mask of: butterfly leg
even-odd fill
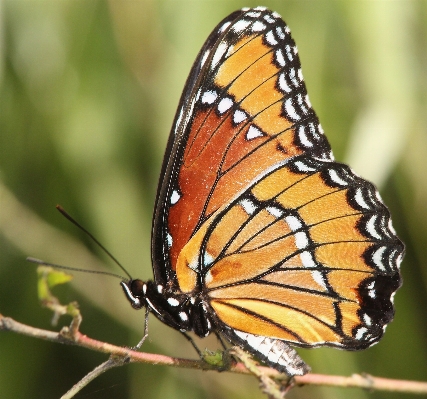
[[[144,334],[142,338],[135,347],[131,348],[134,350],[139,350],[147,337],[148,337],[148,324],[149,310],[150,309],[146,308],[144,324]]]
[[[189,341],[196,351],[201,359],[203,360],[203,355],[199,348],[197,346],[193,339],[186,333],[181,331],[181,334]]]
[[[215,332],[215,334],[217,338],[224,350],[227,350],[228,349],[222,338],[219,333]]]

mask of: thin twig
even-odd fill
[[[76,394],[93,380],[103,373],[115,367],[121,366],[126,363],[126,358],[111,357],[110,359],[98,366],[96,368],[86,375],[67,392],[59,399],[69,399],[73,398]]]
[[[26,325],[18,322],[9,317],[5,317],[0,314],[0,330],[13,331],[25,335],[50,341],[76,345],[100,352],[106,353],[126,359],[133,363],[146,363],[204,370],[218,370],[218,368],[200,360],[194,360],[175,358],[162,355],[138,352],[132,350],[128,348],[117,346],[90,338],[83,334],[77,331],[71,340],[66,333],[67,328],[63,329],[61,333],[44,330]],[[294,386],[310,385],[342,387],[357,387],[371,390],[412,393],[413,394],[427,394],[427,382],[388,379],[366,375],[355,374],[349,377],[314,374],[311,373],[304,376],[298,376],[294,377]],[[271,368],[262,367],[257,367],[262,374],[277,380],[289,379]],[[228,371],[241,374],[252,374],[241,362],[230,366]],[[116,366],[108,364],[107,369]]]
[[[295,377],[295,381],[296,385],[316,385],[340,387],[352,387],[363,388],[371,390],[381,391],[398,392],[424,395],[427,394],[427,382],[418,381],[400,380],[377,377],[372,376],[368,374],[354,374],[348,377],[317,374],[311,374],[311,373],[304,376]]]

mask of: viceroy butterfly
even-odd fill
[[[121,283],[128,300],[136,310],[144,307],[164,323],[182,332],[192,331],[202,338],[214,332],[247,350],[268,365],[291,376],[306,374],[310,369],[289,344],[302,347],[330,346],[348,350],[364,349],[377,342],[394,315],[393,296],[401,284],[399,269],[404,249],[392,226],[389,212],[372,184],[359,177],[346,165],[335,162],[328,142],[308,98],[297,50],[288,27],[277,13],[258,7],[234,12],[222,21],[209,36],[198,55],[186,83],[168,142],[159,183],[152,227],[152,257],[154,281],[129,280]]]

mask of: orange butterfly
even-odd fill
[[[202,338],[212,332],[249,351],[268,365],[289,375],[303,375],[310,369],[288,344],[304,347],[331,346],[349,350],[363,349],[377,342],[394,315],[393,296],[402,283],[398,268],[405,248],[392,228],[389,212],[372,184],[354,174],[348,166],[335,162],[328,142],[308,98],[296,46],[289,29],[279,15],[261,7],[234,12],[220,23],[207,39],[192,68],[182,95],[165,154],[153,220],[152,253],[154,281],[130,280],[121,284],[134,309],[145,308],[166,324],[182,332],[192,331]]]

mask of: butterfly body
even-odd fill
[[[162,322],[171,327],[182,332],[193,332],[200,337],[206,337],[215,327],[208,311],[208,305],[202,294],[194,292],[190,294],[185,293],[181,293],[175,289],[168,289],[152,281],[143,282],[139,280],[128,281],[121,284],[127,298],[135,309],[147,308]]]
[[[146,307],[166,324],[182,332],[191,331],[202,337],[214,332],[243,347],[271,366],[290,375],[304,375],[309,369],[288,344],[304,347],[330,346],[350,350],[363,349],[377,342],[394,314],[392,299],[401,282],[399,267],[404,247],[392,228],[390,215],[374,186],[356,175],[348,166],[335,162],[328,142],[308,98],[297,50],[288,28],[277,13],[258,7],[235,12],[221,22],[210,35],[196,59],[183,92],[165,154],[153,217],[152,254],[154,281],[143,283],[139,279],[121,283],[126,295],[134,308]]]

